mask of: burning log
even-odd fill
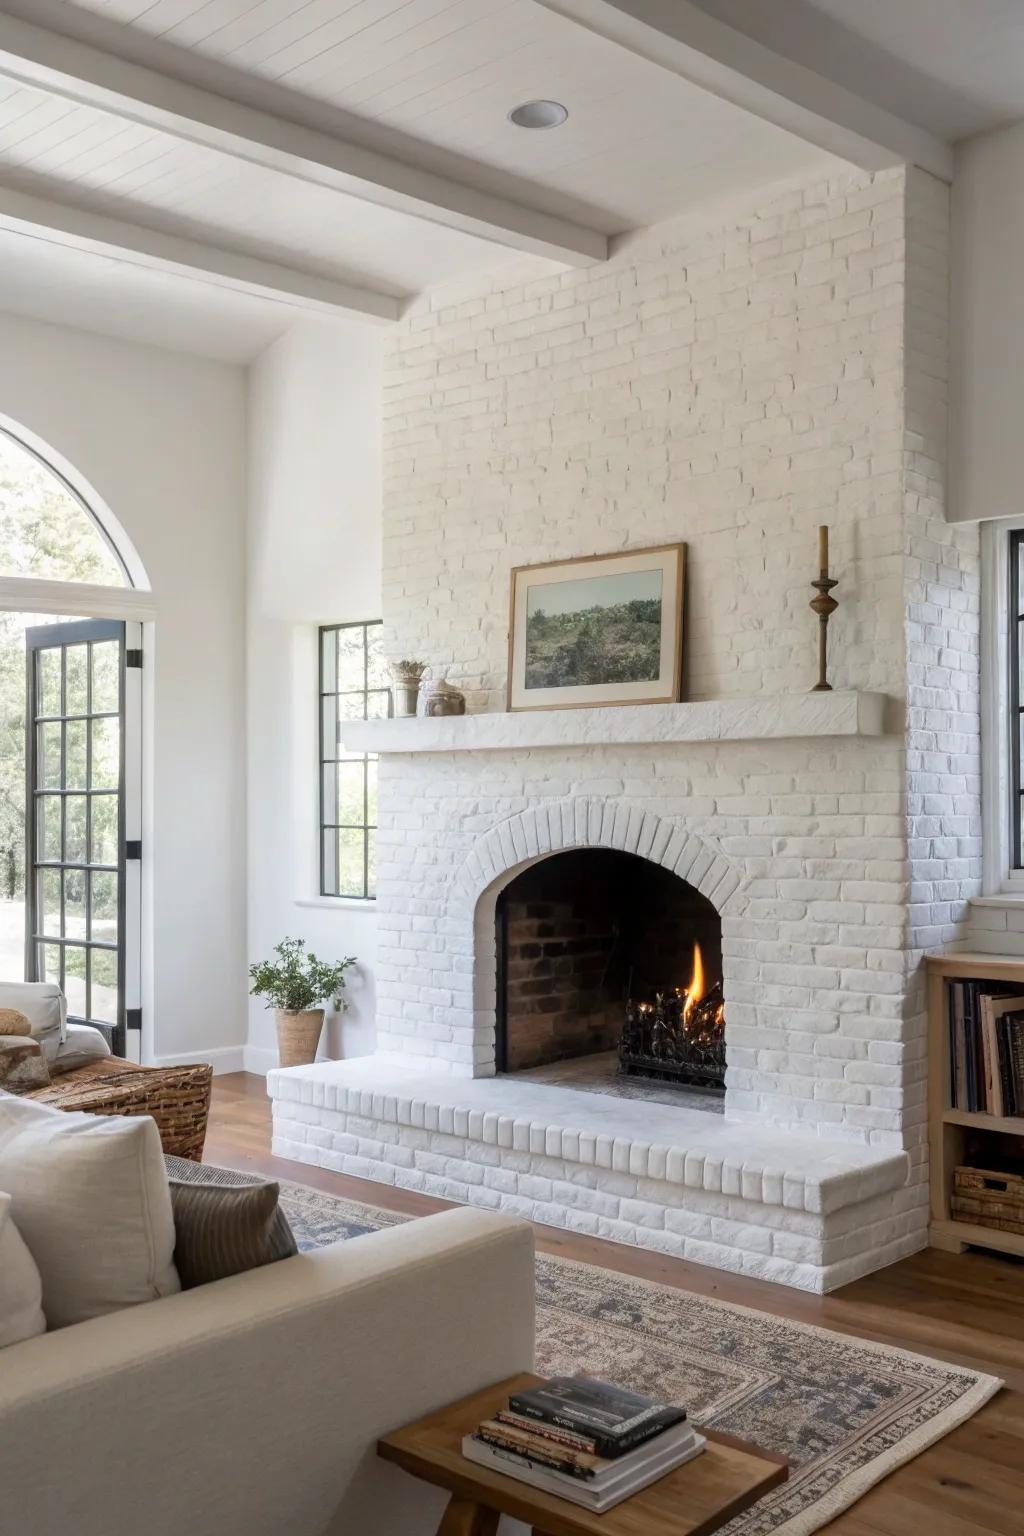
[[[688,987],[655,994],[653,1001],[627,1000],[625,1021],[619,1045],[619,1072],[625,1075],[640,1075],[707,1087],[724,1087],[725,1059],[724,999],[720,982],[707,989],[700,946],[695,944],[691,979]]]

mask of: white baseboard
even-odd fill
[[[243,1070],[265,1077],[272,1070],[278,1066],[278,1052],[272,1048],[263,1048],[248,1044],[242,1049],[243,1061]]]
[[[153,1056],[149,1064],[155,1066],[173,1066],[193,1064],[199,1062],[211,1064],[215,1076],[235,1072],[246,1070],[244,1058],[247,1047],[235,1046]]]

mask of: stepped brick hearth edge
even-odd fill
[[[540,1222],[819,1292],[830,1290],[920,1247],[919,1234],[905,1218],[914,1206],[907,1153],[753,1127],[692,1110],[498,1078],[467,1080],[426,1075],[378,1056],[272,1071],[267,1081],[274,1104],[274,1155],[464,1203],[512,1212]]]

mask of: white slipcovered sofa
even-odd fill
[[[0,1533],[4,1536],[433,1536],[445,1497],[375,1457],[378,1435],[495,1380],[532,1367],[534,1327],[533,1239],[528,1224],[485,1212],[462,1209],[418,1220],[17,1343],[0,1353]]]

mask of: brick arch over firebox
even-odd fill
[[[493,1073],[496,995],[495,904],[502,889],[526,867],[559,852],[585,848],[616,850],[651,860],[688,882],[724,915],[743,884],[743,874],[715,843],[672,818],[667,818],[624,798],[581,797],[561,799],[517,813],[478,836],[452,882],[449,917],[473,924],[472,992],[473,1000],[474,1071],[479,1074]]]
[[[486,891],[496,896],[502,885],[533,861],[566,849],[601,848],[636,854],[669,869],[709,899],[721,916],[741,884],[741,873],[714,842],[670,819],[623,798],[570,797],[519,812],[479,836],[458,871],[453,888],[453,904],[466,913],[475,913],[480,898]]]

